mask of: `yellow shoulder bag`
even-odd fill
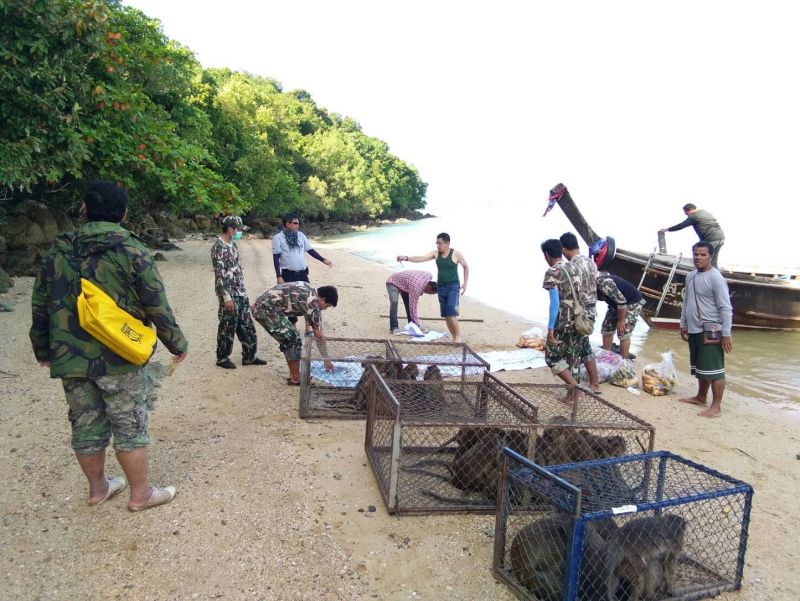
[[[81,328],[116,354],[132,364],[141,365],[147,362],[155,350],[156,334],[151,328],[119,307],[113,299],[101,289],[87,279],[81,278],[81,291],[77,298],[77,311]]]

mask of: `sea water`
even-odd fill
[[[565,231],[575,231],[557,207],[546,217],[542,217],[543,205],[518,208],[508,213],[488,207],[484,210],[452,211],[446,216],[378,227],[361,232],[334,237],[328,240],[331,245],[369,260],[387,265],[388,270],[417,269],[436,273],[435,262],[398,264],[397,255],[421,255],[435,250],[435,238],[442,231],[451,235],[451,246],[461,252],[469,265],[470,273],[466,295],[483,303],[522,317],[521,331],[527,325],[545,327],[550,299],[542,286],[546,265],[540,249],[541,242],[548,238],[557,238]],[[734,335],[734,351],[726,356],[727,388],[726,395],[800,411],[800,372],[797,368],[800,345],[800,332],[766,332],[736,331]],[[640,319],[633,336],[631,351],[651,359],[668,350],[675,351],[675,364],[688,372],[688,350],[676,331],[652,330]],[[656,232],[630,226],[623,235],[613,232],[620,247],[649,253],[657,244]],[[599,323],[604,315],[606,303],[599,303],[596,330],[590,339],[593,345],[600,346]],[[693,233],[690,228],[684,237],[688,257]],[[727,257],[734,259],[736,253],[728,251]],[[638,370],[644,366],[641,360],[636,362]],[[582,254],[588,251],[580,240]],[[516,341],[508,340],[511,348]]]

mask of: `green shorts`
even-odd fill
[[[148,446],[150,441],[148,430],[148,382],[143,367],[133,372],[120,375],[109,375],[96,378],[63,378],[62,382],[69,408],[68,416],[72,427],[72,448],[78,455],[91,455],[101,453],[106,449],[113,433],[115,451],[129,451]]]
[[[725,379],[724,354],[721,345],[707,345],[703,344],[703,333],[688,334],[691,374],[697,377],[697,379],[711,381],[716,380]]]

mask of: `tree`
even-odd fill
[[[54,184],[66,177],[81,178],[84,163],[89,155],[89,142],[82,136],[81,127],[87,108],[93,106],[91,92],[109,14],[108,6],[102,2],[90,0],[81,3],[46,0],[0,2],[0,139],[2,146],[0,153],[0,181],[9,188],[29,191],[42,184]]]

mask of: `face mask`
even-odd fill
[[[242,232],[241,230],[237,230],[234,235],[233,238],[233,240],[240,240],[242,237]]]

